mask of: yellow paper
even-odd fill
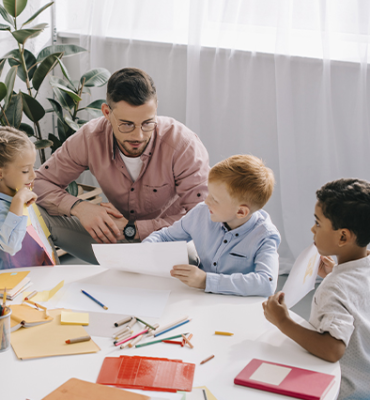
[[[66,311],[62,311],[61,316],[61,324],[63,325],[67,324],[74,325],[88,325],[89,323],[89,314],[87,313],[82,313]]]
[[[29,359],[62,355],[83,354],[98,352],[100,349],[93,340],[71,344],[66,344],[65,341],[70,339],[89,335],[82,326],[74,325],[61,325],[61,314],[62,310],[49,310],[50,316],[55,318],[51,322],[28,329],[19,329],[11,334],[11,344],[14,351],[19,359]]]
[[[217,400],[216,398],[209,390],[206,386],[199,386],[195,388],[197,388],[204,389],[206,392],[207,396],[207,400]]]
[[[32,206],[35,212],[37,218],[45,235],[48,238],[50,236],[50,232],[47,227],[43,218],[42,217],[40,212],[36,204],[34,203],[33,202]]]
[[[4,290],[6,287],[7,291],[12,289],[16,286],[28,275],[30,271],[11,271],[13,272],[1,273],[0,276],[0,290]]]
[[[45,312],[24,304],[18,305],[11,305],[10,308],[12,309],[11,320],[11,327],[17,325],[24,320],[27,324],[36,324],[50,322],[53,318],[49,316],[45,317]]]
[[[64,280],[62,281],[52,289],[48,291],[42,291],[37,293],[31,300],[35,302],[45,302],[49,300],[54,296],[56,292],[62,288],[64,284]],[[24,292],[23,294],[23,298],[27,297],[30,293],[33,293],[30,291],[28,292]]]

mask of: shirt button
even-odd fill
[[[217,264],[218,263],[214,262],[213,265],[216,266]]]
[[[131,191],[134,191],[134,188],[131,188]]]
[[[236,233],[235,236],[238,237],[239,235],[240,234]]]
[[[136,211],[132,210],[131,209],[130,213],[134,213]]]
[[[197,197],[200,197],[202,195],[199,193],[198,192]]]
[[[225,243],[227,243],[227,240],[222,241]]]
[[[46,164],[45,169],[48,169],[50,167],[47,165]]]
[[[156,194],[157,190],[158,189],[153,189],[153,193],[154,191]]]
[[[269,281],[272,281],[273,280],[270,276],[269,279]]]

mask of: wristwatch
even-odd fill
[[[135,221],[128,221],[128,222],[123,231],[124,235],[127,240],[133,240],[136,234],[136,230]]]

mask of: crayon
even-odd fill
[[[82,336],[84,337],[80,337],[66,340],[65,342],[68,344],[70,344],[82,342],[91,340],[91,337],[89,336]]]
[[[201,365],[207,362],[215,357],[216,356],[212,355],[211,356],[207,358],[200,362],[200,366]]]

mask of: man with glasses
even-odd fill
[[[157,116],[157,97],[155,85],[150,76],[140,69],[125,68],[111,75],[107,87],[107,103],[102,105],[103,116],[89,122],[67,140],[38,171],[34,189],[37,194],[41,212],[50,230],[53,242],[68,252],[90,263],[97,263],[90,243],[108,243],[141,241],[152,232],[171,225],[197,204],[205,199],[207,192],[207,179],[209,168],[208,153],[197,135],[173,118]],[[68,184],[78,178],[88,168],[97,180],[109,202],[98,205],[79,200],[64,190]]]

